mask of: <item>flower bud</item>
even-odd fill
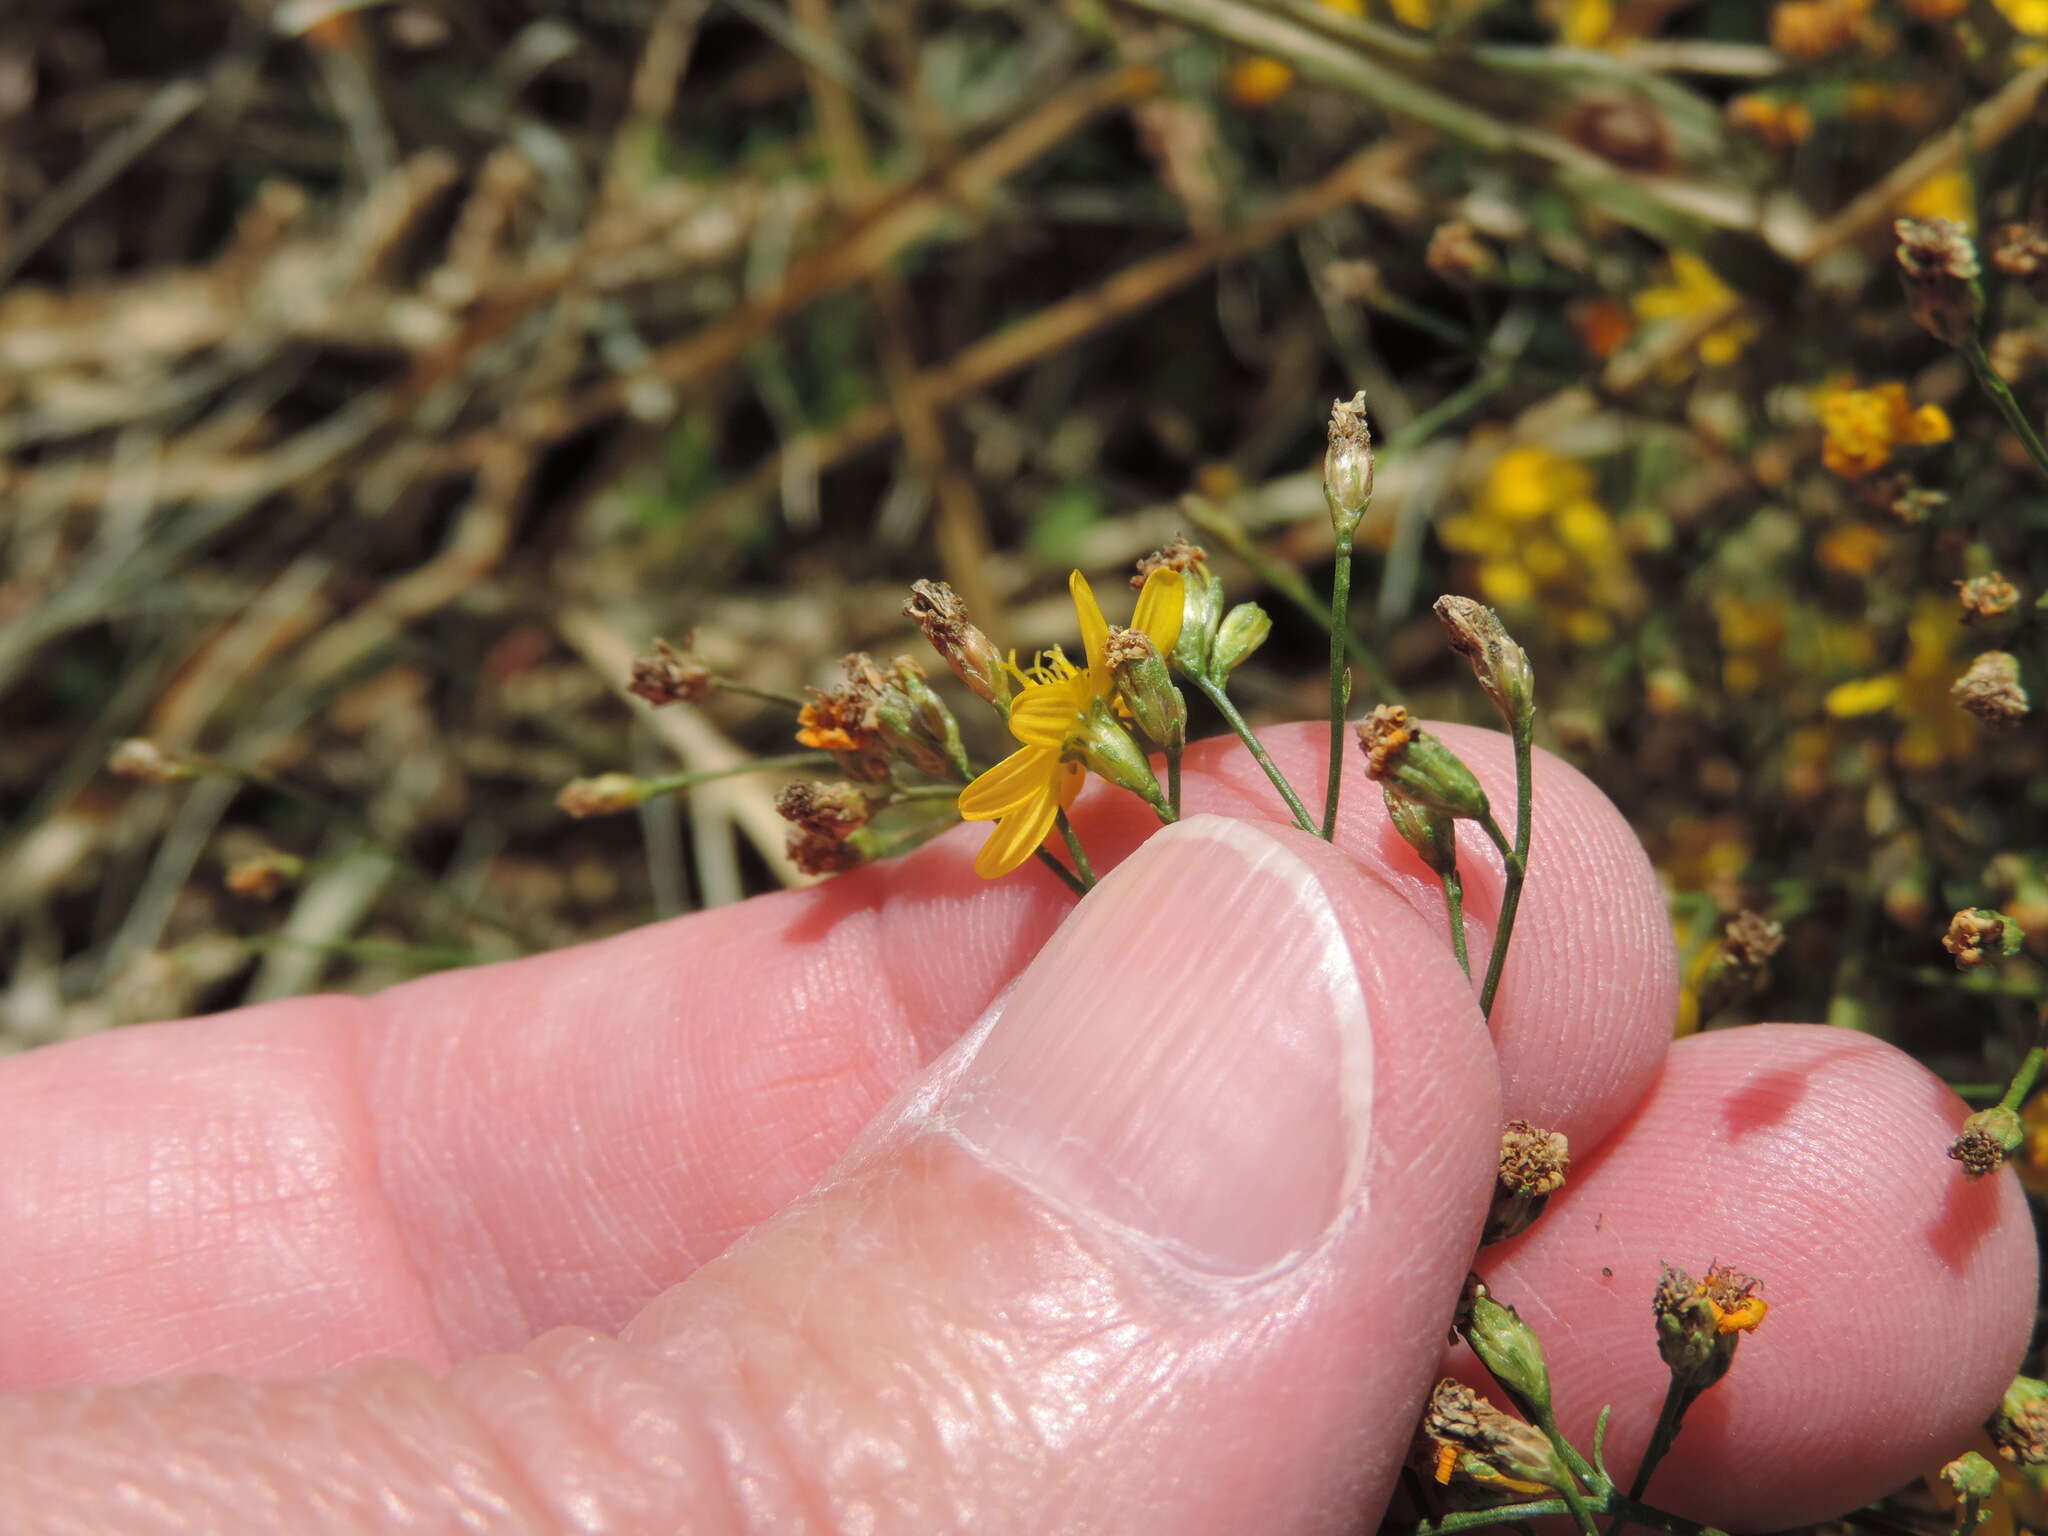
[[[1973,1180],[1994,1172],[2024,1145],[2025,1135],[2020,1115],[2010,1108],[1995,1106],[1973,1114],[1966,1119],[1962,1133],[1949,1147],[1948,1156],[1962,1164],[1966,1174]]]
[[[1324,493],[1340,543],[1350,540],[1372,497],[1375,469],[1370,430],[1365,411],[1365,393],[1361,390],[1350,401],[1334,401],[1330,417],[1324,472]]]
[[[1942,939],[1943,948],[1953,956],[1958,970],[1975,970],[1995,958],[2010,957],[2018,952],[2024,940],[2024,933],[2013,919],[1994,909],[1977,908],[1960,910],[1953,914],[1949,927]]]
[[[1488,798],[1471,772],[1446,745],[1411,723],[1407,710],[1394,704],[1377,706],[1357,727],[1360,746],[1366,757],[1368,776],[1384,786],[1391,784],[1412,801],[1456,819],[1482,819],[1490,813]]]
[[[1257,603],[1247,602],[1236,605],[1224,616],[1216,632],[1210,659],[1211,677],[1219,682],[1225,680],[1236,668],[1262,645],[1270,633],[1272,625],[1270,617]]]
[[[1968,1451],[1946,1463],[1940,1470],[1941,1481],[1958,1502],[1955,1530],[1966,1533],[1982,1523],[1990,1516],[1984,1504],[1998,1494],[2001,1481],[1996,1467],[1978,1452]]]
[[[1535,1333],[1512,1308],[1497,1302],[1481,1285],[1473,1298],[1470,1315],[1462,1327],[1465,1341],[1517,1408],[1532,1420],[1546,1421],[1551,1411],[1550,1385],[1542,1346]]]
[[[1117,691],[1145,736],[1167,752],[1177,754],[1185,748],[1187,713],[1184,697],[1170,679],[1165,661],[1152,638],[1142,630],[1130,628],[1113,631],[1107,643],[1106,658],[1116,680]]]
[[[918,625],[928,641],[975,696],[995,704],[1007,699],[1009,691],[1008,675],[999,651],[989,637],[969,620],[965,606],[947,583],[927,580],[914,583],[902,613]]]
[[[557,793],[555,804],[564,812],[577,819],[614,814],[635,808],[647,798],[647,789],[643,781],[634,775],[622,772],[611,773],[572,780]]]
[[[874,717],[882,737],[900,758],[932,777],[957,779],[963,783],[972,777],[955,718],[940,698],[931,690],[920,667],[909,657],[897,657],[875,700]]]
[[[1964,226],[1951,221],[1901,218],[1893,223],[1898,242],[1896,253],[1905,289],[1915,320],[1931,334],[1951,347],[1964,348],[1974,343],[1984,306],[1977,252]]]
[[[2037,1467],[2048,1466],[2048,1382],[2025,1376],[2017,1376],[2004,1394],[2002,1401],[1985,1426],[2000,1456],[2021,1466]]]
[[[652,651],[635,656],[627,691],[656,707],[681,701],[694,702],[706,696],[714,687],[713,676],[708,666],[692,652],[677,649],[665,640],[658,639]]]
[[[1097,705],[1086,716],[1078,743],[1082,757],[1088,768],[1103,778],[1138,795],[1156,808],[1163,808],[1165,804],[1157,779],[1148,760],[1126,729],[1113,717],[1105,706]]]
[[[1533,673],[1526,652],[1512,639],[1493,610],[1469,598],[1447,594],[1436,601],[1434,611],[1445,628],[1451,648],[1469,661],[1475,676],[1510,729],[1516,735],[1526,730],[1534,712]]]
[[[1442,877],[1456,872],[1455,826],[1453,819],[1413,801],[1390,783],[1382,786],[1389,817],[1397,832],[1433,872]]]
[[[1481,1245],[1501,1242],[1526,1230],[1541,1215],[1551,1195],[1563,1187],[1570,1164],[1568,1139],[1561,1133],[1541,1129],[1522,1119],[1510,1120],[1503,1130],[1496,1183]]]
[[[1434,1481],[1457,1492],[1483,1495],[1496,1502],[1542,1495],[1570,1486],[1569,1476],[1549,1438],[1538,1428],[1501,1411],[1463,1383],[1447,1378],[1436,1386],[1418,1432],[1426,1466]]]

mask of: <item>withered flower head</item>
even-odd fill
[[[1513,732],[1525,727],[1534,712],[1533,672],[1525,650],[1511,637],[1494,610],[1467,597],[1446,594],[1432,606],[1454,651],[1467,659],[1478,681]]]
[[[634,657],[628,691],[655,707],[681,702],[695,702],[705,697],[713,689],[713,674],[701,659],[687,649],[679,650],[664,639],[657,639],[652,650]]]
[[[1972,1115],[1965,1121],[1963,1131],[1948,1149],[1948,1155],[1962,1165],[1967,1175],[1973,1179],[1995,1172],[2018,1150],[2026,1138],[2019,1114],[2010,1109],[1995,1106]]]
[[[2016,657],[2004,651],[1987,651],[1976,657],[1965,672],[1951,687],[1951,696],[1967,711],[1990,726],[2004,728],[2018,725],[2030,711],[2030,699],[2020,679],[2020,668]]]
[[[272,901],[290,884],[302,877],[306,868],[303,860],[280,851],[272,850],[238,860],[226,870],[223,882],[227,890],[236,895],[259,901]]]
[[[1435,1482],[1470,1492],[1498,1495],[1538,1495],[1555,1490],[1567,1475],[1547,1437],[1533,1425],[1502,1412],[1465,1384],[1446,1378],[1434,1390],[1419,1431],[1424,1463]]]
[[[1718,1333],[1724,1335],[1740,1332],[1752,1332],[1761,1325],[1768,1310],[1767,1303],[1756,1293],[1760,1284],[1756,1279],[1715,1262],[1700,1285],[1700,1292],[1713,1308]]]
[[[188,763],[169,753],[152,741],[144,738],[131,738],[120,743],[109,756],[108,769],[117,776],[157,783],[170,783],[194,777],[197,771]]]
[[[2019,601],[2020,593],[2000,572],[1994,571],[1955,583],[1965,623],[1998,616],[2011,610]]]
[[[820,876],[840,873],[858,866],[868,857],[858,838],[840,838],[819,834],[801,826],[792,826],[786,841],[786,852],[792,864],[805,875]]]
[[[2007,223],[1996,232],[1991,241],[1991,261],[2003,274],[2024,281],[2031,281],[2048,272],[2048,232],[2033,223]]]
[[[1374,492],[1375,464],[1364,393],[1361,389],[1349,400],[1334,401],[1327,429],[1327,445],[1324,469],[1324,493],[1339,538],[1348,538],[1364,514]]]
[[[557,808],[577,819],[613,814],[634,808],[646,799],[647,791],[643,781],[631,773],[614,772],[573,780],[559,791],[556,797]]]
[[[1153,570],[1164,568],[1174,570],[1185,574],[1207,563],[1206,551],[1200,546],[1190,543],[1183,534],[1177,534],[1173,542],[1139,559],[1129,583],[1133,590],[1142,590]]]
[[[1563,1133],[1539,1128],[1524,1120],[1515,1119],[1507,1122],[1502,1134],[1498,1173],[1499,1183],[1504,1188],[1528,1195],[1548,1195],[1563,1187],[1570,1164],[1568,1139]]]
[[[1950,346],[1961,348],[1973,342],[1984,304],[1979,281],[1980,269],[1976,249],[1964,227],[1951,221],[1901,218],[1894,223],[1902,281],[1915,318],[1928,332]]]
[[[1008,697],[1007,675],[1001,655],[989,637],[970,621],[965,605],[947,583],[925,580],[914,583],[902,611],[919,627],[929,642],[975,696],[990,702]]]
[[[1374,781],[1392,785],[1412,801],[1458,819],[1481,819],[1491,812],[1487,797],[1473,774],[1447,746],[1411,722],[1407,709],[1396,705],[1377,705],[1356,728],[1360,746],[1366,758],[1368,774]]]
[[[873,806],[867,795],[851,782],[824,783],[799,781],[788,785],[778,794],[775,804],[776,812],[792,825],[818,837],[841,840],[871,819]]]
[[[1741,1335],[1759,1328],[1769,1308],[1757,1293],[1758,1281],[1717,1263],[1711,1265],[1705,1280],[1696,1282],[1682,1270],[1665,1264],[1652,1302],[1660,1356],[1689,1397],[1695,1397],[1721,1380],[1732,1363]]]
[[[1425,264],[1440,278],[1452,284],[1483,282],[1498,270],[1499,258],[1469,223],[1463,220],[1450,220],[1438,225],[1431,235],[1425,251]]]
[[[877,711],[884,684],[883,673],[867,653],[851,653],[841,660],[847,682],[831,692],[813,690],[813,698],[799,711],[796,740],[804,746],[833,753],[849,777],[865,782],[879,782],[887,777],[890,752],[882,733]]]

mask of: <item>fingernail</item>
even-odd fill
[[[1373,1056],[1364,999],[1346,939],[1316,873],[1282,834],[1218,817],[1200,817],[1161,830],[1085,898],[1003,1000],[986,1038],[947,1099],[944,1118],[962,1140],[1058,1201],[1151,1244],[1189,1268],[1244,1277],[1287,1265],[1314,1247],[1345,1207],[1364,1162]]]

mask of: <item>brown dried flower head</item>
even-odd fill
[[[2018,658],[2004,651],[1987,651],[1976,657],[1966,671],[1952,686],[1951,695],[1964,709],[1990,726],[2002,728],[2017,726],[2031,710],[2029,697],[2021,682]]]
[[[989,702],[1009,696],[1002,656],[992,640],[970,620],[964,603],[946,582],[924,580],[915,583],[901,611],[918,626],[927,640],[973,694]]]
[[[1526,723],[1534,708],[1534,676],[1526,651],[1511,637],[1494,610],[1467,597],[1444,594],[1432,607],[1444,629],[1451,649],[1468,660],[1478,682],[1513,730]]]
[[[1992,264],[2003,274],[2024,281],[2033,281],[2048,271],[2048,232],[2031,223],[2007,223],[1993,235],[1990,246]]]
[[[1142,590],[1151,573],[1157,569],[1171,569],[1184,574],[1206,564],[1207,556],[1204,548],[1188,541],[1184,534],[1177,534],[1173,542],[1139,559],[1129,583],[1133,590]]]
[[[848,776],[866,782],[878,782],[887,777],[891,750],[882,733],[878,710],[886,678],[872,657],[865,653],[852,653],[841,659],[847,680],[838,690],[813,690],[813,697],[799,712],[796,740],[804,746],[833,753]]]
[[[614,772],[574,780],[563,787],[556,796],[556,805],[565,813],[578,819],[619,813],[636,807],[646,799],[644,782],[630,773]]]
[[[1978,284],[1980,268],[1976,250],[1964,226],[1949,220],[1899,218],[1894,224],[1902,281],[1916,321],[1938,339],[1955,348],[1969,345],[1975,336],[1984,300]]]
[[[1463,1383],[1447,1378],[1435,1387],[1418,1433],[1418,1458],[1426,1474],[1437,1484],[1494,1495],[1540,1495],[1557,1487],[1563,1472],[1548,1438],[1533,1425],[1505,1413]]]
[[[701,659],[686,649],[680,651],[666,640],[658,639],[651,651],[635,656],[627,690],[656,708],[679,702],[695,702],[705,697],[714,687],[713,674]]]
[[[1463,220],[1451,220],[1438,225],[1432,233],[1425,250],[1425,263],[1432,272],[1448,283],[1461,284],[1486,281],[1499,269],[1499,259],[1493,250],[1479,235],[1470,223]]]
[[[2024,1132],[2018,1115],[2010,1109],[1995,1107],[1968,1117],[1961,1133],[1948,1149],[1948,1156],[1961,1164],[1966,1175],[1973,1179],[1980,1178],[1997,1171],[2024,1142]]]
[[[836,841],[842,840],[871,819],[873,807],[869,797],[853,783],[843,782],[800,782],[786,785],[776,798],[775,809],[782,818],[811,835]]]
[[[822,835],[803,827],[792,827],[786,842],[786,853],[792,864],[802,873],[811,876],[822,876],[841,873],[864,862],[866,853],[855,840]]]
[[[1995,958],[2013,954],[2021,941],[2016,926],[2001,912],[1984,907],[1955,911],[1942,941],[1943,948],[1952,955],[1959,970],[1975,969]]]
[[[1539,1128],[1524,1120],[1516,1119],[1508,1122],[1502,1133],[1498,1172],[1499,1182],[1505,1188],[1524,1195],[1548,1195],[1563,1187],[1570,1166],[1569,1143],[1564,1133]]]
[[[1965,623],[1998,616],[2009,611],[2018,603],[2020,595],[2017,589],[1997,571],[1955,582]]]
[[[1648,103],[1633,95],[1582,100],[1567,114],[1562,126],[1565,138],[1600,158],[1628,170],[1655,176],[1671,171],[1674,163],[1673,134],[1664,116]]]

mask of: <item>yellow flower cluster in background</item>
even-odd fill
[[[1890,713],[1904,724],[1891,754],[1902,768],[1925,771],[1968,758],[1976,747],[1979,729],[1972,717],[1956,706],[1949,689],[1966,658],[1962,644],[1965,637],[1955,603],[1948,597],[1928,593],[1917,599],[1908,628],[1907,655],[1897,670],[1842,682],[1826,693],[1824,705],[1827,715],[1842,720]]]
[[[1691,321],[1729,306],[1736,295],[1703,260],[1688,251],[1674,251],[1670,257],[1668,281],[1638,291],[1631,303],[1637,319],[1645,323]],[[1738,317],[1709,331],[1698,343],[1698,359],[1709,366],[1723,366],[1736,360],[1756,336],[1755,322]]]
[[[1893,380],[1865,390],[1845,381],[1831,384],[1819,391],[1813,404],[1823,432],[1822,460],[1827,469],[1846,479],[1861,479],[1890,464],[1895,448],[1902,445],[1929,445],[1948,441],[1954,433],[1948,416],[1937,404],[1912,407],[1903,384]]]
[[[1226,85],[1229,97],[1237,106],[1248,109],[1263,108],[1285,94],[1296,78],[1294,69],[1282,60],[1262,55],[1249,55],[1238,59],[1229,69]],[[1430,0],[1396,0],[1394,8],[1400,19],[1412,26],[1428,26],[1432,18],[1433,6]],[[1339,14],[1354,17],[1364,17],[1364,0],[1319,0],[1324,8]],[[1419,20],[1411,19],[1410,12],[1420,16]]]
[[[1619,543],[1612,515],[1595,497],[1592,476],[1584,466],[1536,444],[1508,448],[1496,458],[1469,510],[1441,521],[1438,532],[1446,548],[1476,560],[1475,583],[1484,600],[1512,615],[1541,617],[1574,643],[1592,645],[1612,637],[1615,617],[1638,610],[1642,598],[1632,565]]]

